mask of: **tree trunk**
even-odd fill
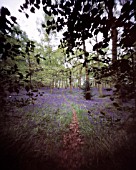
[[[87,63],[88,56],[85,55],[86,52],[85,41],[83,38],[83,48],[85,60],[85,68],[86,82],[86,92],[85,96],[86,100],[90,100],[91,99],[90,88],[89,74],[88,67],[88,61]]]
[[[99,84],[98,85],[99,97],[102,97],[103,95],[102,86],[103,88],[102,84],[103,83]]]
[[[116,28],[113,24],[111,32],[112,40],[112,63],[115,63],[117,60],[117,37],[118,33]]]
[[[59,80],[58,83],[58,88],[61,88],[61,80]]]
[[[63,77],[62,79],[62,87],[63,89],[65,85],[64,84]]]
[[[108,9],[108,18],[110,22],[111,32],[112,46],[112,62],[114,63],[117,59],[117,33],[118,35],[116,26],[115,22],[116,18],[115,18],[113,13],[115,13],[113,11],[115,3],[115,0],[109,0],[111,1],[107,1],[106,4],[106,5]]]
[[[99,97],[102,97],[103,96],[102,85],[102,81],[100,82],[101,84],[98,84],[98,87]],[[100,69],[100,63],[98,60],[98,69]],[[97,55],[99,61],[99,56],[98,52],[97,51]],[[96,42],[98,42],[97,39],[96,37]]]
[[[81,87],[81,83],[82,73],[82,66],[79,70],[78,83],[78,87],[80,88]]]
[[[114,64],[117,60],[117,38],[118,34],[117,29],[115,22],[116,21],[116,17],[114,17],[114,10],[115,0],[109,0],[111,1],[107,1],[108,13],[108,18],[110,22],[111,33],[112,47],[112,64]],[[115,74],[116,75],[112,76],[112,81],[114,85],[117,81],[117,70],[115,70]]]
[[[132,57],[133,67],[133,86],[134,90],[135,102],[135,108],[134,113],[136,116],[136,52],[135,52]]]
[[[70,91],[72,91],[72,73],[70,69],[69,76],[69,81],[70,87]]]
[[[102,97],[103,95],[102,86],[103,88],[102,83],[102,80],[100,83],[101,83],[101,84],[98,84],[98,87],[99,97]],[[97,64],[99,70],[100,68],[99,55],[97,50],[97,55],[98,61]],[[96,37],[96,43],[98,43],[97,36]],[[100,77],[99,80],[100,81]]]

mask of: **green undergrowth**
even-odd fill
[[[128,161],[126,160],[128,160],[134,164],[135,164],[134,157],[136,158],[135,149],[134,141],[136,138],[136,130],[135,133],[134,138],[123,129],[118,130],[111,125],[112,126],[107,126],[107,123],[100,124],[98,123],[94,124],[89,120],[87,111],[85,110],[80,109],[78,105],[73,107],[76,111],[78,117],[79,125],[81,136],[83,136],[84,144],[82,150],[82,154],[85,160],[84,167],[84,169],[123,169],[123,168],[125,164],[123,163]],[[96,122],[98,121],[99,122],[99,116],[96,120]],[[92,121],[94,118],[92,113],[92,115]],[[127,167],[129,163],[130,162],[128,162]],[[130,160],[129,159],[130,156]]]
[[[73,107],[75,110],[77,114],[79,123],[80,132],[83,136],[87,136],[88,134],[92,133],[93,129],[94,129],[93,124],[92,126],[87,116],[87,111],[86,110],[80,109],[81,108],[77,105],[73,105]]]
[[[64,111],[59,109],[54,111],[50,108],[42,109],[44,108],[35,108],[34,110],[28,111],[26,110],[24,114],[20,114],[23,116],[19,116],[11,115],[5,120],[3,120],[3,132],[2,132],[4,136],[11,136],[12,140],[13,143],[10,145],[16,145],[16,143],[24,143],[20,146],[20,150],[28,150],[28,152],[35,152],[35,155],[50,157],[55,159],[55,158],[59,151],[62,146],[62,142],[63,136],[68,130],[69,125],[71,121],[72,116],[72,112],[63,113],[63,112]],[[23,113],[23,109],[22,111],[20,107],[18,110],[21,113]],[[29,146],[29,149],[26,147]]]

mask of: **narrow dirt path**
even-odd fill
[[[63,136],[63,144],[62,149],[60,153],[60,164],[64,169],[73,170],[79,170],[81,166],[82,161],[83,163],[82,148],[83,144],[84,144],[82,136],[80,134],[79,129],[79,125],[77,115],[75,110],[73,108],[73,112],[72,121],[69,127],[69,132]]]

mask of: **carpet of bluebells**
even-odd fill
[[[33,114],[42,115],[41,116],[48,112],[48,114],[55,113],[60,113],[63,115],[69,114],[71,111],[73,107],[83,112],[82,115],[87,116],[91,123],[95,124],[95,122],[100,123],[92,118],[100,118],[100,121],[104,119],[105,118],[110,118],[114,121],[121,119],[120,121],[124,121],[128,116],[129,112],[130,114],[129,108],[133,107],[134,105],[134,101],[127,101],[127,103],[121,103],[120,108],[114,106],[113,103],[109,97],[113,95],[113,91],[107,91],[107,90],[103,88],[103,93],[104,97],[99,97],[98,89],[96,88],[92,88],[91,92],[93,97],[89,100],[84,100],[86,99],[83,97],[83,93],[82,89],[74,88],[71,92],[69,88],[65,89],[66,88],[60,88],[62,89],[55,88],[51,90],[47,88],[42,88],[37,92],[33,93],[33,99],[35,96],[35,100],[30,104],[18,109],[17,114],[29,114],[29,113]],[[24,101],[29,98],[29,97],[24,94],[26,94],[24,91],[23,95],[15,95],[14,97],[14,94],[10,96],[10,100],[14,100],[16,99],[20,101],[23,99]]]
[[[72,89],[72,92],[68,87],[67,89],[63,88],[56,88],[52,89],[48,88],[41,88],[36,92],[32,92],[31,96],[34,100],[30,103],[25,105],[14,108],[13,114],[21,115],[21,116],[29,118],[28,121],[29,126],[34,126],[42,124],[47,129],[53,133],[58,132],[67,128],[71,120],[71,115],[73,107],[77,111],[79,119],[81,130],[83,134],[86,130],[86,134],[93,129],[98,135],[102,134],[103,128],[108,130],[117,126],[124,122],[131,113],[131,107],[132,109],[135,101],[128,101],[119,105],[118,104],[114,106],[113,102],[110,98],[113,94],[112,88],[110,91],[103,87],[103,97],[99,97],[98,88],[92,88],[91,91],[92,96],[91,100],[85,100],[82,89],[76,88]],[[26,101],[30,98],[24,90],[21,94],[16,95],[15,93],[9,96],[10,101]]]
[[[134,105],[134,101],[132,100],[125,103],[117,104],[113,100],[109,99],[113,96],[113,92],[111,89],[110,91],[103,88],[103,97],[99,97],[98,89],[93,87],[91,91],[92,95],[91,100],[85,100],[82,90],[77,88],[72,89],[72,92],[68,87],[67,89],[63,88],[58,89],[58,88],[51,89],[47,88],[42,88],[35,92],[31,92],[31,98],[30,95],[26,95],[26,91],[22,91],[18,94],[13,93],[9,95],[7,100],[13,104],[14,102],[14,105],[6,114],[2,120],[0,126],[0,135],[1,139],[7,141],[7,149],[11,144],[11,148],[14,146],[19,147],[18,156],[20,155],[26,157],[25,152],[22,151],[27,151],[27,154],[31,153],[30,154],[31,159],[39,158],[44,161],[49,159],[48,158],[56,159],[59,151],[62,146],[62,140],[63,136],[69,129],[69,125],[71,121],[72,117],[72,112],[73,108],[76,111],[79,123],[79,129],[82,136],[85,144],[81,154],[89,161],[86,165],[93,168],[93,161],[102,161],[101,157],[106,154],[109,157],[111,157],[111,164],[115,162],[112,162],[113,153],[117,152],[116,148],[117,144],[120,148],[129,142],[129,139],[126,131],[122,130],[118,130],[128,117],[131,113]],[[4,146],[0,143],[1,145],[0,149]],[[128,152],[130,148],[130,144],[128,148]],[[26,166],[22,168],[27,169]],[[5,141],[4,145],[5,147],[6,143]],[[2,113],[0,116],[2,117]]]

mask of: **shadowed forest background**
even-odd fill
[[[20,4],[18,11],[28,19],[30,15],[35,15],[37,10],[43,10],[44,20],[37,22],[37,26],[39,33],[39,41],[33,40],[29,38],[26,32],[21,29],[21,25],[19,25],[17,16],[13,16],[7,7],[2,6],[0,10],[0,170],[7,170],[88,170],[136,170],[136,66],[136,0],[130,0],[43,0],[24,0],[24,4]],[[54,44],[57,40],[58,36],[62,37],[56,47]]]

